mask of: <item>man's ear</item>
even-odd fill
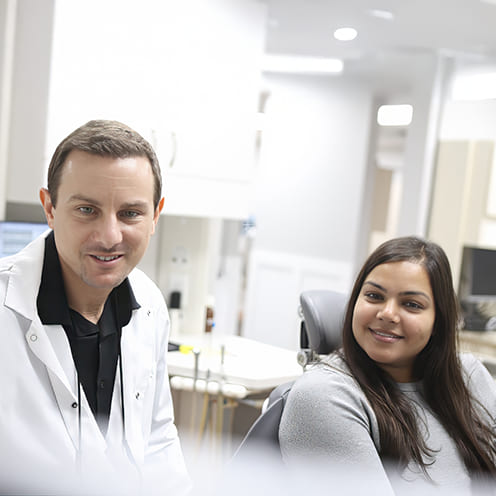
[[[41,188],[39,194],[40,200],[44,210],[47,221],[49,227],[53,229],[54,218],[54,214],[53,212],[54,208],[49,191],[45,188]]]
[[[156,226],[158,222],[160,214],[164,206],[165,199],[162,197],[154,213],[153,224],[152,234],[154,234]]]

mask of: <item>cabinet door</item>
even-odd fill
[[[182,0],[177,2],[146,0],[138,3],[128,0],[89,0],[82,2],[59,0],[56,5],[50,90],[47,144],[48,156],[63,136],[89,119],[106,118],[121,120],[136,128],[155,145],[165,177],[184,190],[175,195],[179,202],[188,202],[191,193],[188,189],[188,177],[197,184],[201,180],[238,183],[250,181],[254,166],[255,129],[254,125],[259,91],[259,61],[262,54],[265,6],[256,0]],[[179,213],[182,207],[177,206],[174,213]],[[196,212],[202,216],[205,210]]]
[[[170,60],[163,59],[162,87],[168,88],[162,122],[158,122],[157,145],[167,164],[171,163],[170,157],[174,155],[173,163],[168,172],[175,174],[202,176],[236,180],[249,178],[253,167],[255,143],[255,120],[258,101],[260,70],[259,63],[263,48],[264,12],[259,2],[249,1],[216,0],[207,2],[191,1],[179,2],[174,8],[175,21],[173,29],[167,32],[162,31],[162,46],[173,44],[178,48]],[[173,67],[172,75],[168,67]]]

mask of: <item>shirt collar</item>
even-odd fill
[[[57,251],[53,231],[46,237],[45,244],[45,252],[40,286],[37,299],[37,305],[38,313],[42,323],[46,325],[51,325],[58,324],[71,326],[71,317],[69,311],[62,274],[59,257]],[[113,289],[109,296],[117,311],[118,326],[121,328],[128,324],[133,310],[140,308],[133,292],[128,277],[120,285]]]

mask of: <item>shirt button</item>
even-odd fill
[[[99,383],[99,385],[100,389],[104,389],[105,387],[105,381],[103,380],[102,379]]]
[[[71,408],[77,408],[78,405],[77,402],[73,402],[71,406],[73,407]]]

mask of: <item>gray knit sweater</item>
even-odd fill
[[[426,478],[421,469],[412,463],[401,473],[396,473],[392,468],[384,466],[379,456],[380,442],[376,417],[362,390],[348,372],[346,366],[338,356],[332,356],[329,360],[332,367],[318,365],[307,371],[297,380],[288,397],[281,421],[279,433],[281,449],[285,463],[297,473],[319,477],[320,487],[332,487],[337,490],[332,494],[379,494],[383,496],[390,494],[444,494],[457,495],[474,494],[468,473],[452,439],[426,405],[422,396],[420,383],[397,384],[418,411],[419,425],[429,447],[435,452],[428,470],[431,481]],[[492,417],[491,421],[496,433],[496,383],[482,364],[470,354],[462,354],[461,359],[467,383],[471,392],[485,407]],[[496,494],[493,488],[487,488],[483,493]],[[481,494],[483,489],[479,487],[475,494]]]

